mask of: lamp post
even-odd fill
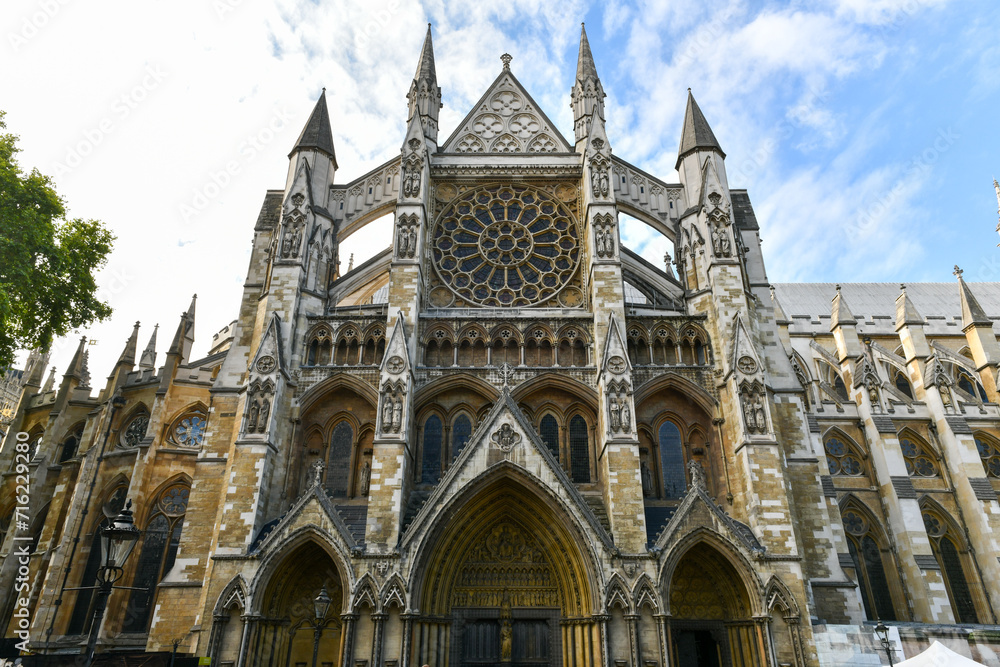
[[[888,658],[890,667],[894,665],[892,657],[893,648],[889,636],[889,628],[879,619],[875,628],[875,632]]]
[[[110,525],[101,531],[100,540],[102,559],[97,575],[97,598],[86,651],[86,665],[92,665],[98,636],[110,593],[116,582],[124,575],[123,565],[134,548],[141,532],[135,527],[131,509],[131,499]]]
[[[323,623],[331,604],[331,600],[324,585],[314,600],[315,625],[314,628],[314,645],[312,667],[316,667],[318,658],[318,649],[322,631]]]

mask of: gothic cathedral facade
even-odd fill
[[[208,357],[191,359],[196,302],[183,313],[162,365],[156,366],[156,333],[140,353],[138,323],[102,391],[92,391],[84,340],[59,386],[39,362],[30,369],[2,453],[0,602],[8,645],[26,636],[33,653],[71,660],[96,630],[99,652],[129,657],[176,652],[217,666],[454,667],[496,664],[577,667],[758,667],[879,664],[873,621],[888,623],[896,646],[910,656],[936,639],[994,665],[1000,644],[988,631],[1000,609],[1000,411],[996,386],[1000,346],[984,307],[1000,306],[1000,285],[958,284],[768,284],[749,194],[727,182],[725,154],[690,92],[676,162],[680,183],[665,183],[614,154],[605,126],[604,91],[584,32],[572,91],[573,141],[562,135],[515,77],[508,57],[480,100],[447,140],[439,136],[440,99],[429,29],[408,98],[409,117],[400,155],[346,184],[338,179],[334,139],[324,92],[290,155],[287,182],[264,196],[238,316],[214,341]],[[98,629],[92,628],[101,554],[96,537],[128,500],[142,534]],[[389,213],[394,219],[392,246],[341,275],[338,244],[360,228]],[[620,244],[620,214],[645,223],[674,243],[675,260],[650,261]],[[15,443],[29,442],[31,512],[16,515]],[[13,612],[18,598],[30,609],[30,622]]]

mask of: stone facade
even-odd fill
[[[162,367],[156,367],[156,332],[140,354],[138,324],[102,390],[91,388],[84,340],[59,386],[42,383],[43,362],[28,371],[2,452],[0,603],[9,650],[22,627],[14,601],[30,609],[30,650],[71,663],[90,633],[99,553],[94,535],[130,498],[142,535],[98,631],[98,651],[136,660],[177,650],[215,665],[379,667],[510,664],[610,667],[880,664],[871,624],[878,617],[890,624],[897,649],[909,657],[936,639],[987,664],[1000,664],[995,609],[1000,608],[1000,419],[996,376],[1000,353],[991,313],[1000,313],[1000,286],[958,285],[769,285],[756,222],[746,191],[729,187],[723,150],[690,94],[677,161],[680,184],[667,184],[615,156],[605,130],[604,93],[584,32],[573,90],[574,141],[564,137],[515,78],[508,55],[496,80],[449,138],[438,143],[440,98],[429,31],[408,98],[410,119],[398,158],[341,185],[325,96],[321,98],[292,151],[285,189],[267,192],[258,220],[238,319],[215,336],[209,356],[192,360],[196,301],[182,314]],[[340,275],[339,242],[387,212],[396,218],[391,248]],[[676,259],[663,270],[620,244],[621,215],[647,223],[674,242]],[[31,474],[27,517],[16,515],[20,465]],[[30,545],[28,577],[20,569],[20,545]],[[19,463],[15,451],[20,440],[33,448]],[[317,616],[323,590],[330,608]]]

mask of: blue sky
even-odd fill
[[[210,334],[235,318],[253,227],[265,189],[283,187],[288,153],[322,86],[327,88],[342,183],[396,155],[404,135],[407,92],[428,20],[433,23],[437,72],[444,96],[440,134],[447,137],[500,70],[500,54],[513,54],[512,69],[565,136],[573,135],[569,102],[582,20],[606,91],[608,130],[614,153],[672,183],[687,87],[691,87],[726,152],[730,184],[748,189],[761,226],[768,276],[773,281],[952,281],[952,265],[962,265],[966,279],[1000,281],[994,172],[1000,175],[1000,134],[995,130],[1000,89],[1000,5],[986,0],[825,0],[811,3],[687,0],[654,3],[517,0],[486,6],[478,2],[180,0],[169,4],[118,1],[12,0],[0,18],[0,109],[7,110],[8,131],[21,135],[22,165],[53,174],[74,215],[104,219],[119,235],[118,248],[100,279],[116,315],[90,329],[94,376],[107,374],[135,320],[143,321],[143,344],[153,323],[161,323],[159,362],[192,292],[200,293],[195,354],[207,351]],[[623,241],[657,263],[669,244],[639,222],[623,224]],[[384,221],[346,241],[342,258],[355,251],[359,261],[389,243]],[[75,344],[57,348],[55,362],[62,372]]]

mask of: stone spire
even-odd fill
[[[844,325],[856,326],[857,321],[843,295],[841,285],[836,285],[836,294],[832,300],[831,321],[831,330],[837,326]]]
[[[833,333],[841,361],[849,357],[857,359],[863,352],[857,330],[857,321],[848,305],[839,284],[836,287],[836,294],[832,300],[830,329]]]
[[[682,133],[678,150],[677,166],[679,167],[684,157],[698,150],[715,151],[725,158],[725,154],[720,145],[700,108],[694,98],[689,88],[688,97]]]
[[[197,295],[194,295],[190,306],[188,310],[182,314],[176,331],[167,353],[168,356],[173,355],[179,357],[179,364],[185,363],[189,358],[194,339],[194,324],[195,306]]]
[[[289,155],[289,159],[297,152],[304,150],[315,150],[325,154],[333,163],[335,170],[337,167],[330,118],[326,100],[325,87],[317,102],[311,115],[303,129],[295,145]]]
[[[916,309],[912,301],[907,293],[905,284],[900,285],[901,292],[896,301],[896,329],[897,331],[907,325],[924,325],[924,319]]]
[[[770,284],[769,289],[775,316],[776,323],[783,324],[790,323],[785,311],[780,302],[776,294],[775,286]]]
[[[138,333],[141,323],[137,321],[134,325],[133,331],[128,339],[116,366],[124,364],[130,367],[134,366],[136,357]]]
[[[146,347],[142,353],[139,362],[139,369],[151,369],[155,368],[156,349],[156,342],[158,327],[157,323]]]
[[[52,366],[50,372],[49,376],[46,381],[42,389],[42,393],[47,393],[53,390],[54,385],[55,381],[56,370],[56,366]]]
[[[185,341],[186,345],[185,354],[185,358],[187,358],[190,352],[194,342],[195,322],[195,313],[197,294],[194,294],[188,309],[186,313],[188,322],[188,327],[185,333]]]
[[[606,96],[598,75],[585,29],[582,24],[576,78],[571,94],[571,106],[574,112],[574,124],[575,138],[578,143],[587,137],[594,112],[600,120],[604,121],[604,113],[603,100]]]
[[[71,360],[64,378],[74,378],[78,380],[82,379],[84,371],[85,359],[85,348],[87,341],[86,336],[82,336],[78,345],[78,347]]]
[[[438,119],[441,106],[441,89],[437,83],[432,41],[431,24],[429,23],[414,78],[407,96],[409,104],[409,111],[408,120],[412,121],[414,116],[418,116],[423,130],[424,136],[436,145],[438,132]]]
[[[982,325],[992,327],[992,322],[986,315],[973,293],[962,277],[963,271],[956,265],[954,268],[954,274],[958,278],[962,312],[963,328],[973,326],[978,326]]]

